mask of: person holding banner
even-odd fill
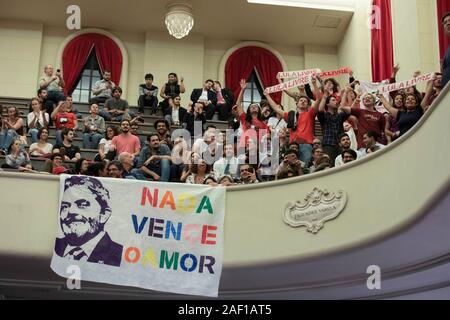
[[[264,136],[268,134],[269,128],[262,118],[262,114],[260,105],[256,103],[252,103],[248,108],[247,113],[244,112],[243,105],[243,98],[244,92],[247,86],[247,82],[244,78],[240,82],[241,89],[235,106],[232,108],[237,111],[243,133],[240,140],[239,148],[245,148],[248,142],[247,140],[250,138],[256,143],[261,140]]]
[[[358,121],[357,139],[358,143],[358,150],[364,152],[366,148],[363,139],[364,134],[370,131],[372,131],[376,133],[378,137],[378,142],[382,143],[382,139],[386,124],[385,116],[381,113],[376,110],[375,106],[376,102],[376,97],[372,94],[368,93],[363,96],[362,101],[365,109],[360,109],[359,107],[361,99],[359,95],[353,104],[350,110],[351,111],[351,115],[355,116]],[[349,112],[349,107],[341,107]]]
[[[442,78],[443,78],[441,73],[435,73],[435,80],[430,80],[428,81],[424,97],[421,103],[422,108],[425,110],[429,109],[428,108],[440,94],[443,88],[442,83]]]
[[[405,96],[405,110],[400,110],[392,107],[382,94],[377,95],[381,101],[392,117],[396,119],[399,130],[394,134],[394,138],[401,137],[407,132],[420,120],[424,113],[424,109],[420,106],[418,101],[416,95],[411,93]]]
[[[264,93],[272,109],[286,121],[290,130],[290,143],[295,143],[299,145],[299,159],[304,163],[309,163],[312,156],[312,151],[313,147],[315,119],[319,108],[320,99],[316,99],[311,107],[311,100],[306,96],[301,96],[297,103],[297,111],[286,112],[272,99],[268,93]],[[317,85],[317,79],[313,76],[312,81],[316,97],[320,97],[320,91]]]
[[[340,153],[339,142],[339,138],[344,132],[344,123],[350,115],[349,110],[343,109],[338,109],[338,99],[327,90],[325,90],[319,106],[318,118],[322,128],[323,137],[323,141],[322,143],[324,152],[330,157],[331,165],[334,168],[335,159]]]
[[[398,135],[396,134],[399,130],[398,126],[397,119],[390,114],[389,115],[386,122],[385,133],[387,140],[388,144],[392,143],[396,139],[398,138]],[[405,97],[403,93],[396,92],[398,93],[394,96],[393,103],[390,105],[394,108],[400,111],[403,111],[405,107],[404,105],[405,101]],[[384,101],[380,100],[383,104],[384,106]],[[386,98],[384,100],[387,102]],[[386,108],[385,106],[386,110],[389,110]]]

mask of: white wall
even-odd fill
[[[187,91],[183,96],[184,105],[188,103],[192,89],[201,87],[204,81],[209,78],[216,79],[225,82],[219,68],[224,56],[229,49],[240,43],[239,41],[222,39],[206,39],[201,36],[192,35],[180,40],[176,40],[165,32],[148,31],[144,33],[135,33],[113,30],[105,30],[114,35],[122,42],[128,56],[129,61],[124,71],[128,78],[127,86],[121,83],[122,87],[126,87],[123,96],[133,105],[137,103],[138,95],[137,86],[144,81],[144,75],[149,72],[155,76],[155,85],[161,87],[167,80],[167,73],[174,72],[184,77]],[[2,37],[1,46],[6,49],[0,51],[4,58],[0,63],[8,70],[22,70],[15,81],[2,87],[1,96],[34,97],[37,87],[37,80],[42,75],[44,66],[49,63],[53,64],[58,68],[62,66],[58,54],[64,41],[74,32],[62,27],[54,27],[30,24],[19,22],[10,22],[11,27],[1,29],[2,34],[8,34]],[[334,69],[339,66],[337,49],[333,47],[321,46],[296,46],[271,43],[267,45],[280,54],[286,65],[287,71],[301,70],[308,66],[318,67],[324,70]],[[25,42],[33,47],[33,51],[27,51],[26,58],[30,60],[23,65],[23,59],[17,59],[17,54],[13,55],[13,47],[22,46]],[[295,107],[292,100],[285,96],[282,104],[290,110]],[[18,40],[25,35],[25,40]]]
[[[338,61],[340,66],[345,67],[352,67],[356,78],[363,80],[368,81],[372,80],[371,71],[370,42],[370,29],[368,26],[369,16],[368,12],[371,5],[371,0],[358,0],[356,3],[355,12],[343,39],[338,47]]]
[[[394,53],[395,61],[399,63],[401,68],[397,78],[401,80],[411,79],[413,71],[420,70],[425,73],[441,70],[439,64],[439,46],[437,33],[437,29],[436,6],[435,1],[427,0],[393,0],[392,4],[394,47]],[[421,84],[418,89],[425,90],[425,84]]]
[[[0,20],[0,69],[2,73],[0,80],[0,96],[21,97],[30,97],[36,94],[39,69],[39,62],[41,51],[43,29],[43,25],[39,23],[20,21]]]

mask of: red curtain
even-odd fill
[[[373,0],[373,5],[376,9],[373,18],[374,17],[371,34],[371,42],[372,46],[371,50],[372,78],[373,82],[379,82],[386,79],[389,79],[392,73],[394,64],[393,51],[392,23],[391,6],[390,0]]]
[[[118,86],[120,82],[123,59],[121,51],[117,44],[111,39],[104,35],[93,33],[88,33],[79,36],[71,40],[67,45],[64,50],[62,58],[63,77],[66,84],[65,89],[65,95],[73,89],[76,84],[75,82],[78,78],[94,46],[102,74],[104,70],[110,70],[111,72],[112,81]]]
[[[247,79],[255,68],[264,88],[279,84],[276,78],[277,73],[283,71],[281,63],[275,55],[269,51],[261,47],[249,46],[236,50],[229,58],[225,67],[225,79],[226,87],[230,89],[236,97],[239,95],[240,89],[239,83],[241,79]],[[277,103],[281,103],[282,92],[273,94],[273,98]]]
[[[445,35],[442,25],[442,18],[445,13],[450,12],[450,0],[437,0],[438,20],[439,41],[440,47],[440,58],[443,59],[445,55],[445,53],[447,49],[450,44],[450,38]]]

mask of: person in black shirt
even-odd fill
[[[158,95],[158,87],[154,86],[153,83],[154,78],[152,74],[145,74],[145,83],[139,86],[139,94],[138,107],[139,105],[138,113],[144,113],[144,106],[148,106],[151,107],[151,114],[156,114],[157,110],[158,102],[157,93]]]
[[[71,143],[73,143],[74,135],[74,130],[67,128],[62,129],[63,142],[64,143],[55,145],[53,149],[53,153],[59,153],[64,156],[64,161],[74,161],[74,162],[80,159],[81,158],[80,149],[78,146],[75,146]]]

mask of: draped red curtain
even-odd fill
[[[450,12],[450,0],[437,0],[437,4],[438,26],[439,36],[440,54],[440,58],[443,59],[445,55],[445,53],[447,49],[450,44],[450,38],[446,36],[443,30],[442,23],[442,18],[445,13]]]
[[[379,82],[386,79],[389,79],[392,73],[394,62],[392,26],[391,4],[390,0],[373,0],[373,6],[376,8],[371,32],[371,48],[372,78],[373,82]]]
[[[237,97],[239,94],[240,89],[239,82],[242,79],[247,79],[255,68],[258,74],[264,88],[279,84],[276,78],[277,73],[283,71],[281,63],[273,53],[261,47],[250,46],[236,50],[229,58],[225,67],[225,81],[226,85],[233,93]],[[273,94],[273,98],[277,103],[281,103],[282,92]]]
[[[99,63],[102,73],[106,70],[110,70],[112,79],[115,84],[119,85],[120,81],[123,61],[121,50],[117,44],[111,39],[104,35],[93,33],[88,33],[79,36],[73,39],[68,43],[63,52],[62,61],[63,76],[66,84],[65,89],[65,94],[67,94],[73,89],[76,84],[75,82],[78,78],[93,48],[95,47],[97,59]]]

